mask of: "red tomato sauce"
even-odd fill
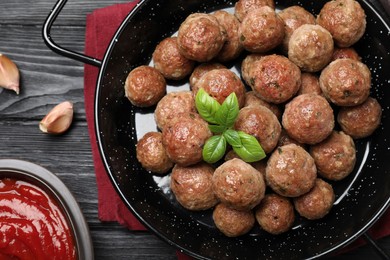
[[[0,260],[17,259],[27,260],[34,259],[44,260],[48,259],[53,260],[73,260],[77,259],[76,252],[76,248],[73,237],[66,218],[56,201],[40,188],[28,182],[13,179],[5,178],[0,180]]]

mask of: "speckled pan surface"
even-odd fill
[[[157,177],[142,169],[136,159],[135,146],[138,139],[147,131],[156,131],[153,115],[153,109],[141,109],[133,107],[124,96],[123,84],[129,71],[137,66],[150,63],[152,52],[158,42],[176,32],[181,22],[192,12],[210,12],[224,8],[233,8],[235,1],[167,0],[144,1],[126,18],[113,40],[105,56],[98,80],[96,96],[96,121],[97,135],[103,159],[112,180],[118,192],[126,204],[145,225],[166,241],[189,254],[200,259],[309,259],[327,254],[353,241],[372,225],[390,204],[390,133],[390,47],[388,43],[390,29],[371,6],[366,1],[359,1],[367,14],[367,29],[365,35],[355,46],[363,61],[370,67],[372,74],[372,86],[371,95],[378,99],[383,109],[382,124],[372,137],[356,141],[358,162],[353,173],[343,181],[332,183],[336,194],[336,202],[330,213],[324,218],[317,221],[308,221],[297,217],[293,230],[277,236],[267,234],[256,227],[247,235],[237,238],[228,238],[221,234],[214,226],[211,219],[211,211],[196,213],[185,210],[176,203],[169,189],[169,176]],[[293,5],[301,5],[316,15],[326,1],[322,0],[302,1],[275,1],[278,9]],[[188,87],[185,82],[170,83],[169,91],[176,90]],[[239,70],[238,64],[231,64],[232,69]]]

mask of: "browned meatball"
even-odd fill
[[[240,159],[240,158],[237,153],[233,150],[229,150],[225,155],[224,160],[226,161],[236,158]]]
[[[345,59],[338,59],[330,63],[321,73],[319,81],[320,81],[320,86],[325,97],[333,103],[340,106],[355,106],[364,102],[368,97],[370,93],[371,81],[371,74],[369,69],[366,65],[359,61],[347,58]]]
[[[183,112],[191,113],[189,112],[196,112],[195,102],[193,95],[191,91],[179,91],[177,92],[171,92],[164,96],[158,103],[156,107],[154,115],[156,123],[159,129],[163,130],[168,121],[172,120],[175,117]]]
[[[244,106],[264,106],[271,110],[279,120],[280,118],[281,120],[282,112],[278,105],[270,103],[267,102],[263,100],[255,95],[254,91],[247,91],[245,95],[245,102]]]
[[[262,159],[262,160],[254,162],[251,162],[250,165],[254,167],[261,175],[264,181],[265,181],[265,169],[267,164],[265,159]],[[227,152],[224,158],[225,162],[226,161],[236,158],[241,159],[235,152],[234,150],[231,150]]]
[[[203,88],[209,95],[215,99],[221,104],[230,94],[234,92],[238,98],[239,107],[243,107],[245,100],[245,87],[240,78],[233,72],[228,69],[216,69],[208,72],[199,80],[196,86],[197,89]],[[195,96],[197,92],[194,92],[194,96]]]
[[[268,161],[266,169],[266,182],[275,192],[282,196],[289,197],[296,197],[306,193],[313,187],[317,176],[317,170],[313,159],[308,152],[307,152],[301,147],[294,144],[289,144],[284,146],[279,147],[273,152]]]
[[[170,37],[163,40],[157,45],[153,53],[153,58],[154,66],[164,77],[168,79],[179,80],[184,78],[190,74],[194,68],[195,62],[186,58],[180,53],[177,44],[177,37]]]
[[[202,119],[197,113],[181,113],[176,117],[169,121],[162,131],[163,139],[163,143],[168,156],[173,162],[183,166],[187,166],[195,164],[202,161],[202,150],[206,140],[212,136],[211,130],[209,130],[207,122]]]
[[[265,153],[270,153],[276,146],[278,142],[281,131],[281,126],[277,118],[269,109],[264,106],[249,106],[243,108],[240,110],[234,125],[234,128],[239,131],[242,131],[246,133],[254,136],[259,142],[263,149]]]
[[[264,6],[259,8],[254,9],[249,12],[242,21],[240,27],[240,41],[243,47],[247,50],[251,52],[260,53],[264,53],[276,47],[282,43],[285,34],[284,29],[284,23],[272,7]]]
[[[334,50],[332,57],[332,61],[337,59],[348,58],[356,60],[361,61],[361,58],[354,48],[350,47],[344,48],[335,47]]]
[[[303,8],[295,5],[296,6],[291,6],[284,9],[279,12],[279,15],[284,22],[285,26],[285,36],[282,45],[282,49],[284,53],[288,53],[288,46],[290,38],[294,30],[304,24],[315,24],[316,20],[314,16],[309,12]]]
[[[216,226],[222,233],[229,237],[235,237],[240,236],[245,234],[251,230],[255,223],[255,218],[253,213],[251,210],[245,211],[239,211],[231,208],[221,203],[214,208],[213,214],[213,219]]]
[[[225,28],[227,34],[226,37],[226,41],[220,52],[217,55],[216,59],[222,62],[230,61],[238,57],[243,50],[243,48],[240,42],[239,35],[239,29],[240,23],[234,15],[222,10],[215,11],[213,14],[217,19],[220,24]]]
[[[260,60],[263,56],[264,58],[265,54],[253,53],[252,54],[248,54],[243,60],[241,66],[241,75],[246,84],[250,85],[250,71],[254,66],[254,62]]]
[[[196,66],[191,75],[189,81],[191,90],[195,93],[199,90],[198,89],[196,86],[202,76],[208,72],[212,70],[217,69],[225,68],[227,67],[222,64],[214,62],[209,62],[211,63],[202,63],[197,66]]]
[[[257,96],[268,102],[278,104],[285,102],[294,96],[300,88],[301,82],[301,72],[299,68],[286,57],[279,55],[267,55],[258,60],[253,62],[252,66],[249,70],[249,84]]]
[[[302,147],[302,148],[306,149],[306,148],[305,144],[301,143],[294,139],[290,137],[287,133],[285,129],[282,129],[280,137],[278,141],[278,146],[283,146],[292,143]]]
[[[330,135],[334,127],[334,116],[332,108],[325,98],[316,94],[303,94],[296,97],[286,105],[282,118],[282,124],[288,135],[299,142],[309,144],[315,144],[320,142]]]
[[[255,212],[255,216],[257,221],[264,231],[276,235],[288,231],[292,226],[294,222],[295,218],[294,208],[292,202],[288,198],[281,196],[277,194],[267,194],[261,202]]]
[[[375,98],[369,97],[365,102],[357,106],[349,107],[342,107],[338,113],[337,120],[340,125],[342,130],[347,134],[356,139],[370,136],[379,126],[381,121],[382,111],[381,106]]]
[[[356,161],[356,151],[354,142],[352,138],[348,135],[341,131],[342,132],[333,131],[331,135],[326,139],[320,143],[315,145],[311,146],[310,153],[314,160],[316,164],[318,170],[318,174],[323,177],[330,180],[339,180],[343,179],[349,175],[354,168]]]
[[[319,71],[325,67],[331,60],[333,52],[334,46],[333,40],[331,34],[327,30],[322,27],[318,25],[304,24],[295,30],[292,34],[289,43],[288,52],[288,56],[290,60],[300,67],[302,71],[313,72]]]
[[[235,5],[235,12],[234,10],[235,15],[239,21],[242,21],[249,11],[254,10],[252,9],[258,8],[264,6],[268,6],[274,9],[275,5],[274,0],[239,0]]]
[[[163,174],[173,167],[173,162],[169,158],[166,153],[165,149],[162,142],[162,134],[159,132],[147,132],[138,142],[136,148],[136,155],[138,160],[145,169],[155,173]]]
[[[325,4],[317,17],[317,23],[328,30],[332,35],[336,44],[340,47],[348,47],[352,45],[358,41],[363,35],[366,27],[366,16],[364,11],[358,2],[354,0],[333,0],[335,1],[330,1]]]
[[[332,207],[334,202],[335,198],[334,192],[332,186],[326,182],[320,179],[316,179],[315,186],[307,193],[299,197],[293,199],[295,208],[301,216],[311,220],[318,219],[323,217],[328,214]]]
[[[226,39],[226,32],[215,17],[209,14],[199,13],[195,13],[188,16],[180,26],[177,38],[178,46],[181,54],[189,59],[201,62],[210,61],[221,51]]]
[[[304,94],[310,94],[310,93],[322,95],[322,91],[319,84],[319,77],[316,75],[312,73],[305,72],[301,74],[301,85],[299,90],[298,91],[297,95]]]
[[[125,91],[125,95],[133,105],[140,107],[147,107],[155,105],[166,93],[166,83],[165,79],[161,73],[157,69],[148,66],[142,65],[132,70],[128,75],[126,79],[124,87]]]
[[[263,199],[265,192],[265,184],[261,175],[258,171],[249,164],[239,159],[235,158],[225,162],[216,169],[212,179],[214,192],[220,201],[229,207],[238,210],[248,210],[252,209]]]
[[[185,167],[177,165],[173,168],[170,181],[170,187],[178,202],[185,208],[196,211],[209,209],[217,204],[218,200],[213,191],[212,184],[212,178],[214,171],[213,167],[206,163],[202,162],[197,164]]]

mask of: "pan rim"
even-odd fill
[[[99,71],[95,94],[95,103],[94,114],[95,132],[98,143],[99,151],[105,168],[116,191],[120,196],[122,200],[135,216],[150,230],[159,237],[171,245],[173,245],[182,251],[194,257],[202,259],[209,259],[198,254],[190,250],[171,240],[160,232],[153,226],[145,220],[126,197],[117,182],[114,175],[111,170],[109,161],[106,157],[105,150],[103,146],[99,123],[99,100],[101,87],[105,71],[108,63],[108,59],[110,58],[116,42],[131,18],[136,14],[141,7],[149,2],[149,0],[141,0],[133,10],[129,13],[120,26],[111,41],[109,45],[102,61],[102,65]],[[328,254],[353,242],[372,226],[385,212],[390,205],[390,193],[387,200],[370,219],[360,230],[354,232],[354,234],[338,244],[314,256],[307,258],[308,259],[313,259]],[[390,33],[390,27],[374,7],[366,0],[360,1],[371,10],[387,29]]]

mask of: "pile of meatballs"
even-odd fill
[[[353,46],[364,34],[366,23],[365,12],[356,0],[334,0],[327,2],[316,16],[299,6],[292,6],[276,11],[273,0],[239,0],[234,7],[234,14],[221,10],[211,13],[192,13],[182,23],[176,35],[163,40],[154,48],[152,65],[137,67],[129,73],[124,86],[126,96],[135,107],[155,107],[154,116],[158,130],[146,133],[136,145],[137,158],[142,167],[154,174],[170,175],[170,188],[179,204],[188,210],[199,211],[211,209],[215,225],[225,236],[234,237],[248,233],[257,222],[262,229],[271,234],[278,234],[289,231],[298,215],[310,220],[322,218],[331,210],[335,197],[331,183],[344,179],[353,171],[356,161],[356,152],[354,140],[371,135],[380,124],[382,108],[376,99],[370,96],[371,78],[370,70],[363,62]],[[252,163],[244,162],[230,148],[222,161],[212,165],[202,161],[202,149],[206,141],[213,135],[204,119],[197,113],[194,98],[201,87],[221,104],[230,93],[235,92],[239,102],[240,111],[233,128],[253,135],[259,142],[267,155],[266,159]],[[166,92],[167,81],[189,79],[190,90]],[[240,64],[240,75],[227,67],[232,61]]]

